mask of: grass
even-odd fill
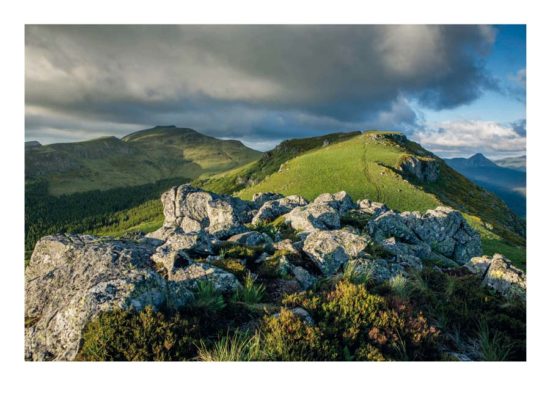
[[[207,280],[203,280],[198,282],[197,288],[194,294],[194,298],[192,303],[192,307],[200,309],[206,312],[215,313],[220,311],[224,309],[226,305],[223,296],[216,290],[214,286],[211,282]]]
[[[478,349],[481,359],[485,361],[504,361],[508,360],[510,354],[513,349],[513,345],[506,340],[506,337],[497,331],[493,333],[490,330],[486,322],[482,321],[480,324],[479,336],[477,341],[473,345]]]
[[[268,176],[261,182],[238,192],[237,196],[250,200],[255,192],[277,192],[287,195],[297,194],[311,200],[322,193],[328,192],[332,193],[345,190],[355,199],[368,198],[385,203],[391,208],[399,210],[426,210],[438,206],[438,201],[434,196],[426,193],[411,183],[406,182],[397,174],[385,166],[395,166],[403,152],[397,145],[383,145],[372,139],[367,134],[363,134],[346,141],[319,148],[301,155],[285,163],[281,170]]]
[[[261,356],[260,340],[258,335],[251,336],[239,331],[232,334],[228,333],[223,336],[211,346],[206,345],[204,341],[201,341],[198,348],[198,354],[197,359],[203,361],[250,361],[259,360]]]
[[[243,287],[238,289],[235,293],[235,300],[243,302],[247,304],[254,304],[261,303],[265,296],[265,292],[266,290],[264,284],[257,284],[253,276],[249,272],[244,279]]]

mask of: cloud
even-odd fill
[[[443,122],[429,126],[415,132],[412,137],[426,148],[443,157],[469,156],[480,152],[494,158],[521,155],[525,154],[526,145],[525,128],[525,119],[506,125],[490,121],[462,121]],[[523,123],[523,130],[520,128]]]
[[[453,108],[473,101],[486,89],[495,87],[484,66],[484,59],[494,43],[495,30],[486,26],[352,26],[26,26],[26,98],[27,112],[27,134],[39,137],[41,130],[64,130],[61,120],[98,136],[112,125],[114,134],[122,135],[129,125],[147,126],[167,123],[194,128],[221,137],[247,136],[249,140],[280,139],[288,135],[299,136],[347,127],[351,129],[380,128],[410,128],[416,124],[418,116],[408,103],[412,100],[427,108],[436,109]],[[39,119],[35,113],[38,108],[42,112]]]

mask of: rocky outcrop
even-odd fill
[[[436,160],[429,158],[418,158],[414,156],[409,156],[402,160],[400,165],[400,169],[407,175],[415,178],[421,182],[432,182],[436,181],[439,177],[440,170],[439,165]]]
[[[351,259],[357,258],[366,247],[368,243],[366,238],[343,230],[334,230],[330,231],[315,231],[309,234],[304,242],[303,250],[316,265],[323,274],[327,276],[335,274],[343,265]]]
[[[303,198],[295,195],[284,197],[278,199],[270,200],[262,204],[252,220],[252,224],[256,225],[270,222],[283,215],[289,212],[296,207],[307,205],[307,201]],[[258,197],[259,200],[263,198]]]
[[[188,184],[172,188],[160,197],[164,207],[164,227],[179,227],[185,232],[195,232],[203,230],[219,238],[227,237],[245,230],[242,225],[251,221],[252,205],[239,199],[228,196],[222,196],[195,188]]]
[[[526,278],[525,274],[522,270],[517,268],[512,265],[511,261],[500,254],[494,254],[492,258],[487,256],[474,258],[464,266],[472,272],[482,276],[482,283],[505,297],[525,300],[526,296]]]
[[[390,253],[400,253],[407,249],[412,249],[415,251],[405,253],[421,258],[427,258],[428,247],[435,256],[439,254],[460,264],[466,263],[473,257],[481,254],[481,243],[479,235],[467,223],[459,212],[447,207],[439,207],[422,214],[415,212],[409,212],[397,213],[393,211],[386,212],[376,217],[368,223],[368,230],[375,241],[385,247]],[[395,241],[387,242],[388,238],[395,238]]]
[[[193,297],[186,283],[170,282],[161,277],[151,266],[149,258],[154,249],[133,243],[82,235],[63,236],[65,235],[43,237],[37,244],[25,273],[25,309],[26,325],[25,358],[31,360],[71,360],[76,356],[79,346],[82,330],[91,319],[101,312],[117,308],[132,308],[139,310],[148,305],[155,307],[162,305],[177,308],[186,304]]]
[[[329,277],[349,268],[379,283],[422,269],[427,259],[438,258],[452,264],[467,264],[458,270],[479,274],[483,284],[508,297],[525,297],[525,274],[500,255],[481,257],[480,236],[468,225],[460,213],[446,207],[439,207],[424,213],[391,211],[383,204],[367,200],[356,203],[344,192],[319,195],[311,204],[301,197],[266,193],[255,195],[255,203],[250,203],[184,185],[172,189],[162,195],[165,217],[164,227],[147,235],[136,235],[135,241],[125,241],[81,235],[59,235],[45,237],[38,242],[25,274],[26,296],[26,358],[36,360],[69,360],[74,358],[78,350],[82,331],[86,324],[101,312],[118,308],[142,309],[146,306],[180,309],[191,301],[201,282],[210,282],[218,292],[227,294],[243,287],[235,275],[219,267],[228,266],[220,250],[229,244],[231,248],[248,252],[242,260],[234,259],[253,274],[265,274],[267,290],[274,299],[285,294],[311,289],[320,277]],[[248,229],[244,224],[268,222],[281,216],[296,232],[270,227],[270,235]],[[347,226],[341,228],[341,216]],[[232,242],[246,247],[235,247]]]

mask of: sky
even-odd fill
[[[42,144],[79,141],[110,135],[121,137],[131,132],[160,125],[187,127],[215,137],[240,140],[248,146],[263,151],[268,150],[284,139],[305,137],[340,131],[369,130],[389,130],[400,131],[442,157],[468,156],[480,152],[491,158],[525,155],[526,129],[526,29],[524,25],[280,25],[179,25],[96,25],[27,25],[25,33],[25,140],[39,140]]]

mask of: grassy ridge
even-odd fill
[[[412,210],[424,211],[445,204],[464,212],[474,227],[480,231],[485,254],[500,252],[508,256],[519,266],[525,267],[525,252],[524,223],[514,215],[501,200],[448,167],[444,162],[417,144],[407,140],[398,133],[384,132],[368,132],[359,135],[354,133],[348,140],[327,144],[312,144],[310,149],[282,163],[276,148],[269,156],[277,165],[266,165],[268,158],[264,157],[264,167],[270,167],[272,172],[257,177],[261,181],[250,181],[257,164],[253,163],[206,179],[199,179],[196,184],[206,189],[220,193],[232,193],[244,199],[250,199],[255,192],[279,192],[286,195],[296,194],[312,199],[321,193],[345,190],[356,200],[366,198],[386,203],[390,208],[401,211]],[[434,183],[423,183],[408,177],[398,169],[403,159],[411,155],[423,159],[437,160],[440,168],[440,178]]]
[[[47,181],[49,185],[48,193],[57,196],[64,194],[146,184],[159,180],[177,177],[192,179],[206,173],[211,174],[228,170],[258,159],[261,153],[247,147],[238,141],[221,140],[201,134],[194,130],[171,127],[157,127],[135,133],[121,139],[109,137],[74,143],[61,143],[28,148],[25,155],[25,179]]]

